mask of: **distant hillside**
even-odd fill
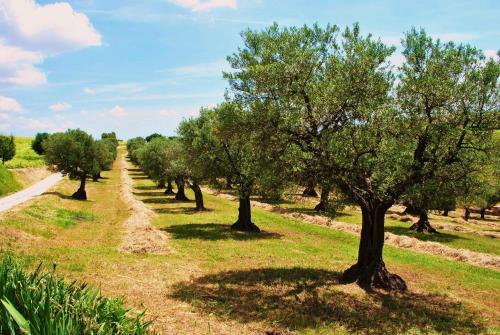
[[[31,143],[34,138],[24,137],[15,137],[16,150],[16,154],[14,158],[10,161],[6,162],[5,167],[9,169],[17,168],[40,167],[45,165],[43,157],[35,153],[31,147]]]

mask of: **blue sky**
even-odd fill
[[[146,0],[142,1],[80,0],[62,2],[35,0],[0,0],[0,133],[29,136],[41,131],[53,132],[78,127],[96,135],[104,131],[115,130],[123,139],[157,132],[173,135],[180,120],[197,114],[200,106],[212,106],[223,100],[226,84],[221,75],[223,70],[229,70],[224,59],[241,45],[240,32],[248,28],[261,29],[274,22],[287,26],[317,23],[324,25],[328,23],[344,26],[359,22],[363,31],[371,33],[389,44],[397,44],[403,33],[413,26],[425,28],[429,33],[444,40],[469,43],[483,49],[487,55],[493,55],[500,47],[500,1],[416,1],[258,0]],[[397,54],[391,60],[396,64],[402,60]]]

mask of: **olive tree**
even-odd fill
[[[31,146],[34,151],[39,155],[43,155],[44,153],[43,145],[42,144],[49,136],[49,134],[45,132],[41,132],[43,133],[37,133],[35,137],[32,142]]]
[[[283,146],[295,147],[314,158],[318,175],[325,184],[334,184],[349,199],[355,200],[362,210],[362,227],[357,262],[343,273],[343,282],[357,282],[360,286],[368,288],[373,286],[395,290],[404,290],[407,286],[402,278],[388,271],[383,260],[385,212],[412,187],[437,176],[441,170],[457,164],[472,152],[482,150],[498,120],[498,83],[499,65],[492,61],[486,62],[481,52],[471,47],[433,41],[424,31],[411,30],[403,40],[405,63],[397,70],[398,80],[396,84],[388,58],[394,50],[369,36],[362,36],[358,26],[345,29],[338,39],[338,28],[329,26],[323,30],[319,26],[281,29],[275,25],[261,32],[248,31],[244,33],[244,47],[228,59],[235,71],[225,76],[229,79],[233,96],[255,110],[262,111],[269,109],[254,107],[260,105],[272,106],[274,112],[272,125],[288,139]]]
[[[70,129],[63,133],[55,133],[49,136],[49,138],[43,142],[43,146],[45,153],[44,157],[47,164],[51,166],[56,170],[71,178],[80,180],[80,185],[78,190],[71,196],[76,199],[83,200],[87,199],[85,188],[87,176],[92,175],[96,168],[95,163],[97,158],[95,141],[92,136],[79,129]]]
[[[142,146],[146,144],[146,142],[144,138],[140,137],[136,137],[128,140],[126,145],[130,161],[135,164],[138,164],[137,150],[141,148]]]
[[[8,161],[15,157],[16,149],[14,138],[13,136],[4,136],[0,135],[0,158],[3,164]]]
[[[168,140],[162,137],[158,137],[145,144],[138,150],[137,154],[140,167],[151,179],[157,183],[159,188],[164,188],[166,180],[172,178],[168,174],[168,166],[170,158],[168,154]]]

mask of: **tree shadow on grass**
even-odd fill
[[[283,236],[281,234],[263,231],[259,233],[252,233],[235,231],[231,229],[229,225],[213,223],[207,223],[201,224],[192,223],[188,224],[173,225],[168,227],[162,228],[162,230],[168,232],[173,239],[195,239],[216,241],[217,240],[249,240],[272,239],[279,239]]]
[[[163,197],[161,198],[157,197],[155,198],[151,198],[141,199],[142,202],[150,204],[169,204],[188,203],[192,203],[195,201],[193,200],[175,200],[174,198],[170,197],[171,198]]]
[[[137,186],[133,188],[136,188],[134,189],[141,190],[158,190],[158,187],[156,186]]]
[[[457,240],[465,240],[466,238],[456,235],[446,233],[442,230],[438,230],[437,234],[420,233],[409,229],[410,225],[409,223],[408,227],[392,226],[386,226],[385,229],[386,232],[390,232],[394,234],[412,237],[422,241],[428,241],[444,243],[448,243]]]
[[[480,334],[486,330],[479,316],[464,308],[460,303],[449,298],[438,295],[411,293],[392,295],[375,291],[369,294],[349,294],[339,289],[339,272],[310,268],[263,268],[240,271],[231,271],[208,275],[174,285],[172,297],[191,304],[201,311],[226,320],[236,320],[242,323],[260,321],[273,326],[274,330],[267,333],[284,334],[288,330],[343,329],[350,333],[379,334],[420,333],[445,333]]]
[[[153,209],[156,213],[161,214],[185,214],[189,215],[194,214],[199,214],[209,212],[213,210],[209,209],[205,209],[204,211],[197,211],[195,207],[175,207],[171,208],[155,208]],[[175,201],[178,202],[180,201]]]
[[[62,199],[70,200],[81,201],[83,200],[76,199],[70,196],[71,195],[66,195],[61,193],[57,191],[53,191],[49,192],[45,192],[40,195],[54,195]]]
[[[165,192],[160,190],[156,192],[134,192],[132,193],[136,196],[142,196],[157,197],[162,196],[162,197],[166,196]]]
[[[342,217],[352,216],[352,214],[341,212],[319,212],[314,209],[315,208],[301,207],[296,207],[292,208],[287,208],[288,213],[297,213],[314,216],[321,216],[326,217],[332,219],[338,219]]]
[[[141,169],[139,168],[127,168],[128,171],[133,172],[139,172],[143,173]]]

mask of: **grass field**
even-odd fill
[[[37,154],[33,151],[31,147],[31,143],[33,139],[28,137],[15,137],[16,150],[16,154],[14,158],[6,163],[5,166],[10,169],[17,168],[21,168],[40,167],[45,165],[43,157]]]
[[[483,253],[487,253],[496,255],[500,255],[500,249],[498,239],[471,233],[460,232],[451,230],[440,230],[438,234],[429,234],[419,233],[409,230],[411,223],[396,220],[386,217],[385,223],[386,231],[399,235],[411,236],[423,241],[431,241],[440,243],[455,248],[461,248]],[[300,201],[295,197],[288,196],[280,205],[280,206],[296,212],[312,215],[320,215],[313,209],[319,200],[314,198],[300,198]],[[360,209],[348,207],[336,214],[333,218],[338,221],[352,224],[361,225],[362,218]],[[446,218],[441,216],[435,217],[431,215],[431,224],[441,222],[448,223],[452,223],[452,217]],[[489,226],[483,226],[476,224],[462,224],[463,226],[479,230],[495,230],[496,228]],[[500,227],[500,220],[496,218],[489,218],[487,223],[496,222]],[[263,201],[261,199],[254,197],[256,200]]]
[[[0,164],[0,197],[16,191],[20,190],[22,186],[21,185],[15,178],[13,174],[10,171]]]
[[[168,234],[172,253],[165,256],[124,254],[116,251],[123,237],[123,222],[129,216],[128,209],[119,196],[120,163],[116,163],[115,169],[105,173],[102,182],[88,184],[89,202],[73,201],[67,197],[78,187],[76,182],[66,180],[49,193],[13,212],[0,215],[0,246],[5,250],[12,250],[23,259],[25,266],[34,267],[42,259],[48,267],[53,263],[57,264],[58,271],[70,279],[86,280],[101,288],[105,294],[124,297],[129,305],[138,309],[147,308],[160,334],[263,334],[266,329],[282,335],[291,330],[298,334],[348,334],[352,333],[381,334],[393,333],[424,334],[467,334],[498,333],[500,313],[500,273],[495,271],[389,246],[385,247],[385,260],[390,270],[402,275],[407,281],[410,289],[409,293],[394,295],[378,292],[366,293],[354,285],[340,285],[337,280],[341,272],[356,260],[358,237],[327,228],[308,224],[260,209],[253,209],[253,221],[265,231],[260,236],[230,231],[229,226],[237,216],[237,203],[205,194],[207,212],[195,213],[193,202],[174,202],[139,171],[130,172],[135,182],[135,195],[155,211],[154,225]]]

